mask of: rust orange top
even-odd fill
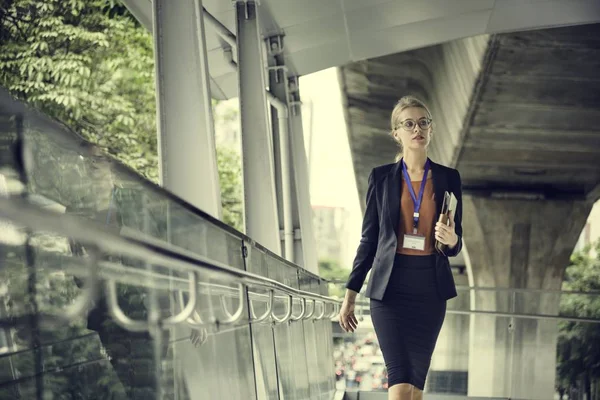
[[[404,233],[412,234],[413,230],[413,222],[414,204],[406,181],[402,178],[402,189],[400,209],[400,217],[398,235],[397,253],[408,255],[429,255],[435,253],[435,239],[434,234],[436,209],[435,196],[431,174],[427,179],[424,191],[420,212],[418,227],[418,235],[425,235],[425,247],[424,251],[403,248]],[[413,190],[418,197],[422,180],[417,181],[412,181]]]

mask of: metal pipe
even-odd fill
[[[277,110],[277,114],[279,131],[279,148],[281,163],[282,194],[283,210],[284,241],[285,257],[288,261],[294,262],[294,232],[292,211],[291,178],[289,143],[289,111],[286,103],[280,100],[270,92],[266,91],[267,98],[271,105]]]
[[[489,315],[499,317],[511,317],[529,319],[554,320],[555,321],[565,321],[589,323],[600,323],[600,318],[593,318],[571,317],[555,315],[541,314],[529,314],[517,313],[513,314],[505,312],[475,310],[462,310],[448,309],[446,314],[469,315],[476,315],[474,314]],[[356,302],[356,305],[359,309],[364,308],[369,309],[369,302]]]

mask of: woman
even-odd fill
[[[425,103],[408,95],[398,102],[391,115],[391,134],[403,151],[403,157],[396,163],[377,167],[370,173],[360,245],[346,286],[347,290],[340,314],[340,324],[345,331],[352,332],[358,327],[354,311],[356,294],[360,291],[369,270],[373,269],[365,294],[370,298],[371,316],[388,372],[388,398],[394,400],[421,399],[431,357],[446,313],[446,300],[457,296],[448,257],[458,255],[462,246],[462,213],[461,182],[459,172],[432,162],[427,156],[427,150],[433,135],[432,116]],[[455,214],[448,226],[440,221],[443,195],[447,191],[453,193],[458,201]],[[435,250],[435,240],[445,245],[443,254]]]

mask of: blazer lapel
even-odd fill
[[[434,188],[436,207],[436,218],[435,223],[439,218],[439,214],[440,216],[443,201],[443,197],[444,193],[447,189],[446,178],[445,173],[441,167],[437,164],[432,161],[429,159],[432,173],[432,181]]]
[[[400,204],[401,194],[402,176],[401,178],[402,170],[401,165],[402,159],[393,166],[388,174],[386,183],[387,199],[387,214],[396,236],[398,235],[398,226],[400,222]]]

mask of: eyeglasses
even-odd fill
[[[407,119],[403,121],[399,122],[401,123],[394,128],[398,130],[401,126],[404,130],[409,131],[413,131],[417,124],[420,128],[424,130],[429,128],[430,127],[432,123],[432,119],[428,118],[422,118],[417,121],[417,122],[411,119]]]

